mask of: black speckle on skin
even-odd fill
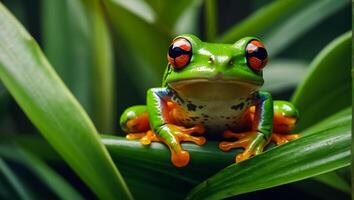
[[[199,108],[200,109],[204,108],[205,107],[201,105],[197,107]]]
[[[197,106],[191,103],[188,103],[187,106],[188,110],[191,111],[196,111],[196,108]]]
[[[226,119],[230,119],[230,117],[226,117]]]
[[[242,103],[240,103],[236,105],[231,106],[231,109],[233,109],[237,111],[238,110],[242,110],[244,106],[244,105],[243,101]]]
[[[177,101],[179,100],[181,103],[182,104],[184,104],[184,101],[178,94],[174,93],[174,96]]]
[[[195,121],[200,118],[197,116],[195,117],[191,117],[192,120]]]

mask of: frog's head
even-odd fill
[[[183,34],[175,38],[172,43],[167,52],[168,64],[163,80],[163,85],[170,87],[178,92],[184,92],[189,91],[190,94],[201,93],[200,91],[210,91],[214,90],[220,93],[225,93],[222,98],[225,98],[225,94],[230,93],[234,93],[229,97],[239,96],[246,96],[258,90],[263,84],[262,70],[265,66],[267,62],[267,53],[262,43],[257,38],[249,37],[242,38],[233,44],[218,44],[202,42],[199,38],[190,34]]]

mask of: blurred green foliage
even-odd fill
[[[349,128],[351,124],[350,100],[351,34],[351,8],[349,0],[242,0],[236,1],[218,0],[128,0],[0,0],[23,25],[43,50],[44,54],[24,49],[22,56],[35,55],[30,58],[35,61],[48,59],[51,65],[26,65],[26,61],[18,62],[16,69],[32,70],[14,72],[12,76],[20,78],[10,83],[11,75],[0,71],[0,78],[5,85],[0,85],[0,199],[9,199],[15,197],[21,199],[55,198],[64,199],[96,198],[95,194],[102,198],[113,194],[114,182],[121,172],[134,198],[180,199],[187,196],[198,198],[210,197],[219,198],[242,194],[235,199],[254,199],[270,197],[276,199],[329,199],[336,197],[348,200],[348,167],[333,171],[338,168],[347,166],[349,162]],[[289,99],[295,93],[292,99],[300,110],[299,130],[310,134],[295,143],[273,149],[240,165],[230,165],[235,152],[223,153],[216,150],[216,142],[211,142],[201,149],[188,143],[184,146],[191,151],[192,164],[184,169],[176,169],[170,165],[168,152],[163,145],[154,144],[149,148],[143,148],[138,142],[125,140],[121,137],[111,136],[102,136],[106,149],[98,142],[97,132],[118,135],[123,135],[118,125],[119,116],[127,106],[145,103],[146,89],[159,85],[166,63],[166,51],[171,39],[180,33],[194,33],[204,41],[231,43],[244,36],[253,35],[263,40],[270,55],[270,61],[264,72],[265,80],[264,90],[271,92],[275,99]],[[11,69],[12,65],[6,65],[6,60],[10,60],[11,52],[4,53],[9,46],[16,43],[11,41],[13,35],[6,36],[5,25],[10,21],[0,18],[0,51],[0,65],[5,69]],[[275,162],[266,169],[270,173],[255,175],[256,180],[241,171],[256,168],[261,169],[271,157],[293,151],[293,155],[286,155],[289,160]],[[302,160],[301,155],[308,156],[282,179],[275,179],[277,173],[271,170],[279,170],[294,159]],[[41,69],[51,69],[53,67],[70,91],[66,91],[51,72],[46,79],[40,79]],[[96,162],[97,177],[75,162],[76,158],[87,164]],[[33,79],[43,80],[43,86],[30,85],[37,81],[22,82],[21,73],[33,75]],[[80,104],[73,98],[62,104],[50,103],[54,93],[58,100],[69,95],[71,91]],[[108,179],[112,181],[105,186],[102,171],[105,167],[115,174]],[[276,186],[318,175],[314,178],[248,194],[243,193]],[[21,98],[22,91],[35,94],[40,93],[44,87],[44,95],[38,98],[32,97]],[[41,107],[41,102],[49,102],[41,114],[31,111]],[[76,137],[70,127],[80,127],[82,137]],[[316,141],[329,145],[324,151],[315,145]],[[97,152],[97,158],[81,156],[78,152],[90,154]],[[122,180],[116,186],[129,193]],[[235,179],[223,182],[225,176],[235,176]],[[117,164],[119,171],[111,165],[111,158]],[[208,178],[209,187],[199,183]],[[95,127],[85,118],[87,112]],[[36,128],[45,136],[46,140],[40,137]],[[73,109],[66,112],[60,106]],[[302,151],[306,146],[313,151]],[[62,120],[55,121],[56,116],[61,116]],[[304,166],[313,166],[306,172]],[[338,135],[344,136],[339,140],[335,140]],[[107,148],[111,156],[105,154]],[[228,186],[219,188],[218,184]]]

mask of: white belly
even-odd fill
[[[186,114],[176,115],[179,122],[184,125],[188,126],[192,126],[198,124],[203,124],[208,131],[222,131],[231,128],[237,127],[245,111],[251,106],[253,102],[251,97],[243,97],[235,99],[230,100],[213,100],[211,99],[206,101],[204,100],[188,98],[184,98],[181,102],[181,96],[180,99],[174,101],[181,106]]]

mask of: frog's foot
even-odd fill
[[[300,135],[298,134],[289,134],[275,133],[273,132],[271,137],[271,141],[275,142],[277,145],[281,145],[288,142],[296,139],[300,137]]]
[[[205,137],[199,136],[193,136],[190,134],[195,134],[199,135],[204,133],[205,131],[204,127],[201,125],[196,125],[190,128],[186,128],[182,126],[173,125],[169,125],[172,131],[173,129],[174,133],[174,134],[180,142],[185,141],[192,142],[198,145],[203,145],[206,141]]]
[[[205,130],[203,126],[199,125],[194,126],[190,128],[186,128],[184,127],[171,124],[166,124],[166,128],[170,130],[172,134],[168,135],[161,135],[157,136],[158,138],[168,146],[171,152],[171,162],[177,167],[181,167],[185,166],[189,163],[190,157],[188,152],[182,149],[181,144],[179,143],[189,141],[187,142],[192,142],[198,145],[203,145],[206,141],[205,137],[199,136],[193,136],[191,135],[192,133],[197,134],[203,134]]]
[[[226,138],[234,138],[238,139],[238,140],[234,142],[230,142],[224,141],[219,144],[219,148],[223,151],[228,151],[234,148],[244,148],[244,152],[236,156],[236,162],[240,162],[249,158],[252,156],[257,155],[263,152],[264,147],[268,144],[268,141],[264,138],[263,134],[260,133],[256,131],[252,131],[241,133],[234,133],[230,131],[225,131],[223,135]]]
[[[153,131],[150,130],[145,133],[130,133],[126,135],[126,137],[129,141],[130,140],[140,139],[140,143],[144,145],[148,145],[151,144],[152,141],[160,141],[157,136]]]

